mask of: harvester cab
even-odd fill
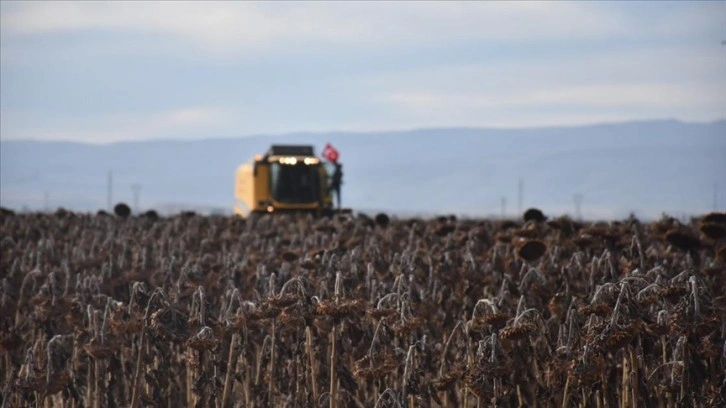
[[[312,145],[272,145],[265,155],[256,155],[252,162],[240,165],[236,171],[235,192],[236,203],[234,213],[245,217],[254,213],[309,212],[321,214],[334,212],[333,195],[334,189],[339,197],[340,176],[336,187],[332,171],[337,168],[340,174],[340,169],[337,159],[333,162],[325,162],[316,156]]]

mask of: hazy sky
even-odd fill
[[[261,2],[77,2],[1,1],[0,6],[0,139],[35,139],[103,142],[160,138],[202,138],[299,131],[388,130],[449,126],[524,127],[670,118],[688,121],[708,121],[726,118],[726,26],[726,2],[459,2]]]

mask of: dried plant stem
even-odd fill
[[[571,380],[571,376],[569,375],[568,374],[567,379],[565,385],[562,403],[562,408],[567,408],[569,405],[569,397]]]
[[[637,225],[633,225],[632,231],[633,233],[633,241],[637,248],[638,252],[639,266],[641,271],[645,272],[645,265],[646,259],[642,244],[641,243],[642,239],[642,235],[640,230]],[[632,243],[631,246],[632,249]]]
[[[95,382],[92,382],[94,365],[89,356],[88,358],[87,375],[88,380],[88,384],[86,390],[85,406],[93,407],[93,402],[94,388]],[[134,406],[132,403],[131,407],[133,408]]]
[[[32,271],[26,274],[22,281],[20,288],[19,297],[16,308],[15,320],[14,318],[15,323],[14,327],[19,327],[23,319],[23,311],[22,307],[25,303],[25,294],[24,296],[26,286],[28,283],[37,273],[36,271]]]
[[[95,359],[94,362],[95,388],[94,393],[94,408],[101,408],[101,391],[102,383],[101,366],[100,368],[101,363],[99,359]]]
[[[701,305],[698,288],[695,276],[691,276],[689,279],[689,284],[691,288],[691,295],[693,303],[694,311],[694,315],[696,319],[700,318]]]
[[[516,387],[516,389],[518,404],[519,407],[525,406],[523,397],[520,385],[518,384]]]
[[[176,395],[177,395],[174,389],[175,388],[171,382],[171,381],[167,384],[165,392],[166,404],[167,408],[174,408],[174,403],[176,399]],[[167,363],[172,364],[172,360]]]
[[[632,402],[636,407],[638,403],[638,394],[639,396],[638,387],[639,382],[638,371],[638,367],[639,367],[635,351],[633,347],[629,347],[630,366],[631,368],[630,377],[629,379],[632,396]]]
[[[622,358],[622,367],[621,390],[620,394],[621,398],[620,408],[628,408],[631,404],[630,398],[629,377],[629,373],[630,369],[629,364],[629,359],[625,353]]]
[[[411,345],[408,350],[405,365],[403,379],[403,390],[404,396],[408,401],[409,408],[414,408],[416,400],[414,395],[408,394],[408,388],[414,368],[413,369],[414,361],[415,349],[415,345]]]
[[[3,351],[3,356],[2,375],[2,379],[6,384],[10,384],[11,378],[7,375],[12,371],[10,371],[12,366],[10,359],[10,355],[8,351]],[[4,390],[3,392],[4,395],[9,395]],[[75,353],[75,348],[74,351]]]
[[[329,388],[330,398],[329,396],[330,404],[330,408],[336,408],[337,396],[337,387],[336,364],[337,357],[336,350],[336,344],[337,338],[336,334],[337,330],[337,325],[333,325],[330,337],[330,384]]]
[[[262,375],[261,373],[262,367],[262,362],[264,354],[264,347],[266,342],[265,341],[257,354],[256,364],[255,375],[255,386],[258,386]]]
[[[306,327],[305,331],[306,341],[305,346],[309,361],[310,369],[311,386],[312,390],[313,401],[318,401],[317,369],[313,350],[312,333],[310,327]]]
[[[162,367],[162,363],[161,358],[160,356],[156,356],[154,357],[153,368],[158,372],[160,372]],[[167,384],[167,386],[163,388],[164,389],[158,392],[161,395],[166,397],[167,405],[169,400],[168,394],[169,396],[169,389],[168,391],[169,386]],[[148,392],[149,392],[153,395],[152,387],[151,384],[146,383],[147,388]],[[160,404],[161,406],[161,401]]]
[[[14,405],[10,405],[11,402],[13,402],[13,394],[10,393],[8,387],[9,389],[9,385],[3,390],[3,394],[4,398],[2,400],[3,402],[1,406],[0,404],[0,408],[6,408],[10,406],[16,406]],[[10,384],[9,380],[7,384]]]
[[[136,408],[138,405],[140,397],[139,392],[139,383],[141,376],[141,367],[143,359],[143,355],[145,350],[146,332],[148,329],[146,322],[148,321],[150,314],[150,307],[153,301],[156,297],[163,296],[162,292],[155,291],[149,299],[145,311],[144,321],[139,340],[139,347],[135,370],[134,377],[132,383],[132,398],[130,406],[132,408]]]
[[[445,343],[442,355],[441,362],[439,369],[439,377],[443,376],[444,364],[447,360],[447,354],[449,347],[451,341],[454,335],[458,328],[461,328],[463,322],[459,321],[455,325]]]
[[[463,389],[463,406],[468,408],[469,404],[469,392],[468,387],[464,386]],[[497,393],[497,386],[496,384],[497,382],[495,378],[494,383],[494,394],[496,399]],[[468,360],[467,367],[471,367],[470,357],[467,357],[467,362]]]
[[[275,406],[274,401],[274,383],[275,357],[276,325],[276,318],[273,318],[272,323],[272,330],[270,352],[269,379],[270,377],[268,392],[268,402],[270,406]]]
[[[683,363],[683,369],[681,375],[680,388],[679,403],[684,403],[685,395],[689,385],[688,376],[688,368],[690,363],[688,356],[688,346],[686,340],[682,344],[681,356]]]
[[[262,380],[263,372],[263,366],[265,355],[265,351],[269,345],[271,341],[271,336],[267,335],[264,339],[262,345],[259,350],[257,354],[256,366],[255,371],[255,387],[253,387],[254,392],[253,397],[253,401],[257,403],[257,399],[259,396],[257,390]]]
[[[120,389],[124,392],[125,392],[129,389],[128,384],[126,380],[127,376],[123,369],[122,368],[121,378],[122,384],[120,385]],[[118,355],[120,361],[121,367],[126,367],[126,360],[125,353],[119,353],[119,357]],[[129,394],[125,394],[123,395],[127,395]]]
[[[301,393],[301,389],[304,389],[304,384],[301,385],[297,380],[292,385],[292,389],[290,394],[292,401],[301,401],[300,395]],[[291,378],[300,378],[298,374],[301,365],[300,360],[304,358],[298,355],[295,358],[291,359],[292,370],[291,371]]]
[[[193,378],[193,373],[191,357],[190,355],[186,360],[186,398],[187,404],[193,405],[193,394],[192,390]]]
[[[2,372],[5,385],[3,386],[2,393],[3,396],[2,401],[2,405],[0,405],[0,408],[6,408],[9,406],[12,395],[10,392],[11,380],[13,375],[9,368],[11,366],[7,366],[7,368]],[[5,356],[9,359],[8,352],[4,352]]]
[[[196,351],[197,359],[197,364],[195,368],[196,372],[194,376],[195,380],[200,378],[201,375],[203,375],[204,368],[206,365],[207,359],[205,358],[206,354],[206,350],[203,349]],[[198,392],[193,392],[193,396],[194,406],[200,404],[200,398],[203,405],[204,403],[204,398],[207,391],[208,385],[205,384]]]
[[[141,368],[143,357],[144,351],[144,347],[145,335],[146,327],[144,326],[140,336],[138,354],[136,364],[134,377],[132,383],[132,397],[130,407],[135,408],[138,406],[140,396],[139,393],[139,383],[141,375]]]
[[[245,358],[243,361],[244,367],[243,371],[245,374],[244,384],[244,388],[245,406],[251,406],[251,383],[250,383],[252,376],[252,368],[247,362]]]
[[[222,396],[221,407],[224,408],[227,406],[227,402],[230,394],[233,390],[232,375],[236,368],[236,363],[237,359],[235,355],[236,351],[235,347],[238,339],[238,334],[234,333],[231,339],[228,358],[227,369],[225,377],[223,393]]]

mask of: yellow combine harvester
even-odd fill
[[[234,213],[246,217],[254,213],[296,212],[307,211],[320,214],[333,212],[333,202],[331,182],[335,183],[332,177],[336,164],[321,161],[314,153],[313,145],[272,145],[265,155],[256,155],[251,163],[246,163],[239,166],[236,172],[235,193],[236,203]]]

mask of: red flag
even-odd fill
[[[336,149],[329,143],[327,143],[324,149],[322,154],[324,158],[331,162],[336,163],[340,155],[337,149]]]

